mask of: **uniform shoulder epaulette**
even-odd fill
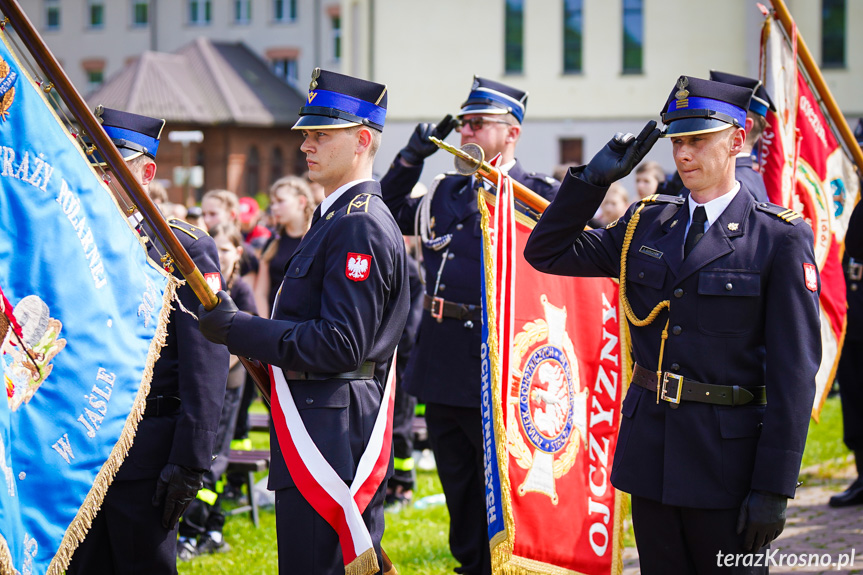
[[[653,194],[641,199],[640,203],[650,204],[651,203],[661,203],[681,205],[687,200],[683,197],[663,194]]]
[[[170,218],[167,222],[170,227],[183,231],[194,239],[198,239],[208,234],[207,232],[182,220],[174,218]]]
[[[766,202],[759,202],[756,206],[757,209],[761,211],[772,215],[784,221],[793,225],[797,225],[801,221],[803,221],[802,215],[797,212],[786,207]]]
[[[548,175],[535,172],[530,172],[527,176],[531,178],[540,180],[544,182],[549,185],[556,185],[560,183],[554,178]]]
[[[349,214],[359,212],[368,212],[369,204],[373,194],[367,193],[360,193],[354,197],[348,205],[346,214]]]

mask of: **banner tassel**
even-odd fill
[[[355,558],[355,559],[345,566],[345,575],[372,575],[380,570],[376,552],[374,548],[370,548]]]

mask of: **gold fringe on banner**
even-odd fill
[[[106,461],[97,475],[93,485],[75,517],[67,529],[60,546],[47,570],[47,575],[63,575],[77,546],[83,541],[99,509],[107,491],[133,443],[138,425],[142,418],[146,405],[146,398],[149,393],[155,363],[160,356],[161,348],[165,345],[170,312],[174,309],[172,303],[176,298],[176,290],[183,282],[173,276],[169,275],[155,334],[151,343],[141,383],[130,414],[127,419],[122,433]]]
[[[345,567],[345,575],[371,575],[378,572],[380,569],[376,553],[374,548],[370,548],[358,556]]]
[[[9,549],[8,544],[4,537],[0,534],[0,573],[7,574],[16,574],[19,572],[15,570],[13,563],[11,553]]]

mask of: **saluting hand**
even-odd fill
[[[415,166],[422,164],[425,159],[434,153],[438,149],[437,145],[430,141],[429,137],[433,136],[441,140],[445,139],[455,126],[456,121],[451,115],[447,115],[438,124],[430,123],[419,123],[416,127],[414,132],[411,136],[407,145],[400,152],[401,159],[408,164]]]
[[[779,536],[784,529],[786,518],[787,497],[761,491],[752,490],[746,497],[741,506],[737,526],[737,534],[743,534],[745,529],[744,541],[743,545],[745,550],[755,552],[768,544]]]
[[[164,505],[162,520],[162,524],[165,529],[173,529],[186,509],[195,498],[198,492],[203,486],[203,471],[191,469],[168,462],[162,470],[157,481],[156,491],[152,499],[152,506],[157,507]]]
[[[239,310],[235,303],[225,291],[219,291],[217,295],[220,301],[216,307],[209,311],[205,309],[203,305],[198,306],[199,330],[210,342],[226,345],[229,331],[234,318]]]
[[[630,133],[625,134],[617,133],[590,161],[582,173],[582,178],[587,182],[596,186],[605,187],[629,174],[641,161],[657,141],[661,133],[656,127],[656,121],[650,120],[636,138]]]

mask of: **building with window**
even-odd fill
[[[278,76],[295,85],[299,78],[308,78],[315,65],[339,71],[341,54],[341,0],[19,0],[23,8],[61,62],[70,78],[83,94],[90,92],[146,51],[171,52],[201,37],[222,42],[242,42],[267,62]],[[102,61],[99,73],[84,64],[95,59]]]
[[[475,2],[460,0],[354,0],[343,3],[343,71],[388,84],[390,93],[387,127],[376,169],[383,173],[418,121],[437,121],[447,113],[455,113],[468,93],[473,73],[512,84],[530,92],[524,133],[517,153],[528,168],[551,174],[557,164],[586,162],[618,131],[638,133],[648,119],[655,119],[679,74],[707,77],[711,68],[751,76],[758,75],[760,30],[763,19],[757,2],[769,5],[769,0],[729,0],[722,3],[684,0],[498,0]],[[863,113],[863,36],[850,32],[863,27],[863,2],[844,0],[785,0],[803,36],[818,62],[830,87],[852,125]],[[452,169],[452,159],[439,152],[429,159],[422,178],[426,184],[439,171]],[[650,155],[668,170],[674,169],[668,142],[660,141]],[[634,182],[627,185],[634,194]]]
[[[304,93],[315,65],[388,84],[390,93],[387,128],[375,170],[383,173],[418,121],[435,121],[458,110],[475,74],[510,83],[530,92],[525,131],[517,154],[527,167],[549,173],[560,163],[587,161],[617,130],[637,133],[648,119],[656,118],[678,74],[707,77],[711,68],[756,77],[760,28],[763,18],[757,5],[770,0],[728,0],[721,2],[678,0],[366,0],[20,0],[82,93],[105,80],[147,50],[171,52],[199,37],[228,42],[242,41],[265,60],[275,74]],[[863,2],[846,0],[785,0],[846,116],[855,119],[863,114],[863,35],[850,33],[863,27]],[[451,168],[451,159],[436,153],[422,177],[427,184],[436,172]],[[672,169],[667,142],[660,142],[649,157]],[[268,155],[262,149],[258,155],[263,166]]]
[[[199,192],[211,189],[228,189],[240,195],[254,195],[267,192],[272,181],[288,174],[303,174],[306,168],[304,155],[299,152],[301,135],[290,130],[306,97],[273,74],[265,62],[243,43],[213,42],[205,38],[199,38],[171,53],[146,52],[129,64],[88,97],[88,104],[92,109],[99,105],[166,119],[160,145],[157,177],[168,182],[168,190],[172,201],[183,201],[181,183],[173,178],[174,170],[183,166],[184,160],[203,168],[203,186]],[[170,131],[200,130],[204,136],[203,143],[192,143],[186,155],[181,144],[170,141]]]

